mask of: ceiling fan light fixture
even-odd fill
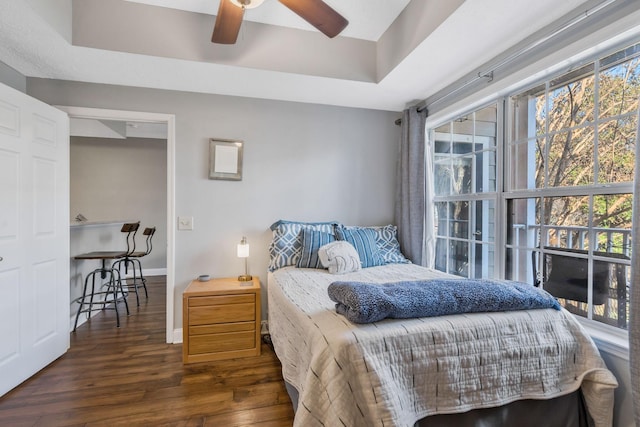
[[[238,7],[245,9],[251,9],[255,8],[259,6],[263,3],[264,0],[230,0],[231,3]]]

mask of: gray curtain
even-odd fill
[[[397,183],[395,207],[395,219],[398,229],[398,239],[402,250],[406,257],[416,264],[425,265],[424,237],[425,227],[425,133],[426,109],[418,113],[416,106],[403,111],[397,170]]]
[[[636,166],[635,170],[633,204],[632,248],[631,265],[631,298],[629,339],[630,343],[630,366],[634,408],[634,416],[636,425],[640,427],[640,268],[637,267],[640,265],[640,169]],[[635,158],[637,163],[640,158],[640,103],[639,101],[638,122],[638,126],[636,135],[635,152]]]

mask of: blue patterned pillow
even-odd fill
[[[394,225],[387,225],[380,227],[373,227],[374,231],[376,231],[376,243],[381,253],[381,255],[386,264],[397,263],[411,263],[411,261],[406,258],[401,251],[399,243],[397,239],[397,227]]]
[[[335,241],[336,239],[334,235],[329,233],[303,228],[301,231],[301,255],[296,264],[297,268],[315,268],[320,269],[324,268],[320,261],[318,253],[319,248],[322,246]]]
[[[369,229],[374,231],[376,235],[376,243],[384,264],[401,263],[412,263],[402,254],[397,237],[397,227],[394,225],[388,225],[384,226],[365,227],[351,226],[343,226],[342,228],[349,230],[358,229]]]
[[[333,234],[334,228],[337,224],[336,222],[308,223],[285,221],[281,220],[273,224],[271,228],[273,235],[272,241],[269,248],[270,261],[268,271],[273,271],[286,266],[296,266],[301,255],[302,244],[300,230],[307,229]]]
[[[376,234],[371,228],[348,228],[338,226],[340,227],[336,227],[336,235],[339,240],[345,240],[354,246],[359,256],[363,268],[384,265],[384,263],[376,243]]]

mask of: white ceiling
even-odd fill
[[[373,41],[377,41],[411,0],[325,0],[326,3],[349,20],[349,25],[340,35],[344,36]],[[245,10],[244,20],[311,31],[316,31],[313,27],[305,21],[276,0],[265,0],[262,5],[254,9]],[[220,0],[127,0],[127,1],[211,15],[216,15]]]
[[[70,43],[70,8],[62,7],[71,0],[1,0],[0,9],[0,60],[24,75],[34,77],[251,97],[397,111],[428,97],[488,61],[533,33],[580,6],[586,0],[536,0],[467,0],[414,45],[381,79],[369,81],[248,67],[111,50],[75,46]],[[356,36],[374,40],[389,23],[378,19],[378,15],[393,16],[407,1],[375,0],[334,0],[328,2],[344,14],[361,33]],[[191,10],[206,3],[198,0],[152,0]],[[347,3],[361,11],[370,9],[371,15],[363,25],[358,24],[359,13],[341,9]],[[285,12],[286,8],[275,0],[268,0],[263,7]],[[445,0],[412,0],[437,9]],[[402,22],[413,22],[417,25],[434,16],[413,16]],[[208,38],[213,24],[213,18],[206,22]],[[413,28],[405,28],[403,36],[410,38]],[[389,50],[402,50],[403,44],[395,44]],[[214,0],[210,0],[209,12],[217,7]],[[140,22],[139,25],[152,25],[154,22]],[[340,35],[329,42],[339,42]],[[381,7],[392,7],[392,12]]]

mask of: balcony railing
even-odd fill
[[[626,330],[629,313],[629,301],[631,233],[630,229],[606,228],[594,228],[590,230],[586,227],[568,226],[529,226],[520,224],[514,226],[514,246],[521,248],[527,246],[532,255],[531,263],[521,256],[514,260],[513,269],[514,276],[522,280],[524,271],[531,271],[531,279],[556,296],[564,307],[575,314],[593,319]],[[596,244],[590,252],[592,240]],[[588,301],[592,302],[591,313]],[[540,240],[546,243],[539,246]]]

